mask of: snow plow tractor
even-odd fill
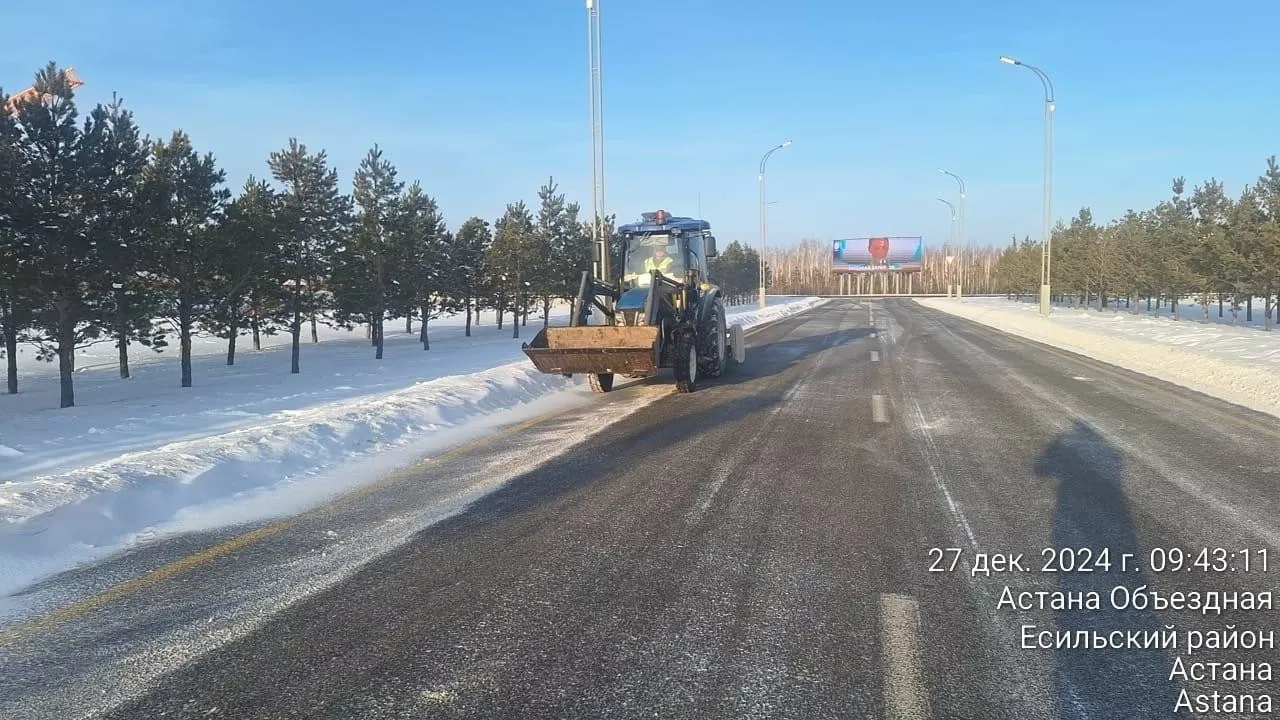
[[[745,362],[744,334],[740,325],[728,326],[720,288],[709,282],[707,260],[718,253],[707,221],[672,216],[661,210],[642,214],[642,221],[617,228],[622,247],[622,266],[619,273],[610,272],[610,251],[597,244],[596,274],[585,270],[569,326],[545,328],[521,348],[541,372],[569,376],[586,373],[593,392],[609,392],[616,376],[643,378],[655,375],[662,368],[673,368],[678,392],[693,392],[700,378],[721,376],[730,364]]]

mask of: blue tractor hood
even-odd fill
[[[650,287],[636,287],[625,291],[616,303],[616,309],[620,311],[643,311],[645,306]]]

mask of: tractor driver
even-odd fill
[[[669,275],[674,261],[667,253],[666,247],[660,246],[654,248],[654,254],[645,260],[645,272],[648,273],[656,270],[664,275]]]

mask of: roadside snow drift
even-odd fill
[[[1040,318],[1037,304],[1015,302],[999,298],[967,298],[963,302],[942,298],[918,298],[917,303],[1030,339],[1167,381],[1232,403],[1280,417],[1280,332],[1221,324],[1140,316],[1127,313],[1055,307],[1048,319]],[[1198,310],[1189,310],[1188,317],[1200,318]]]
[[[134,363],[134,378],[123,382],[111,361],[115,349],[100,345],[101,357],[81,357],[76,378],[78,407],[58,410],[56,369],[26,364],[21,395],[0,397],[0,596],[9,594],[45,576],[162,532],[208,527],[298,512],[502,422],[514,422],[550,410],[591,400],[583,380],[537,373],[519,347],[539,329],[532,322],[513,340],[509,325],[498,331],[491,314],[466,338],[461,318],[448,318],[431,324],[431,351],[424,352],[415,335],[393,332],[398,323],[388,322],[385,359],[376,362],[364,333],[325,330],[321,344],[304,337],[300,375],[289,374],[288,337],[277,337],[261,352],[241,352],[234,367],[226,367],[221,340],[198,344],[194,388],[179,388],[176,358],[167,353]],[[729,320],[747,328],[798,313],[824,301],[817,298],[776,298],[764,312],[754,306],[729,308]],[[262,498],[284,485],[302,485],[302,501],[286,508],[271,503],[250,513],[222,513],[229,500]],[[564,309],[552,321],[566,322]],[[331,476],[308,487],[323,472]]]

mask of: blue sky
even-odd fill
[[[696,215],[698,200],[721,241],[757,241],[756,166],[762,153],[786,138],[795,142],[769,162],[770,243],[884,234],[922,235],[931,243],[946,240],[950,216],[935,196],[956,200],[955,183],[935,170],[943,165],[964,177],[969,188],[967,234],[970,243],[1007,243],[1012,234],[1039,236],[1043,107],[1040,85],[1032,73],[997,62],[1005,53],[1035,64],[1053,76],[1058,98],[1054,215],[1065,219],[1087,204],[1102,220],[1159,202],[1179,174],[1193,184],[1217,176],[1233,194],[1262,173],[1267,155],[1280,154],[1277,27],[1280,5],[1271,0],[1246,0],[1214,7],[1186,0],[1081,0],[1051,4],[1022,1],[862,3],[849,0],[603,0],[607,203],[623,222],[656,208]],[[367,149],[377,141],[406,178],[418,178],[440,202],[452,228],[473,214],[492,219],[512,200],[536,201],[537,187],[553,175],[570,198],[590,207],[590,144],[585,3],[581,0],[495,0],[486,4],[432,0],[223,0],[207,3],[147,0],[67,0],[1,8],[0,85],[10,92],[26,87],[34,70],[48,60],[75,66],[87,83],[80,96],[90,104],[120,93],[152,136],[185,128],[199,148],[214,153],[237,188],[250,173],[266,176],[265,156],[295,135],[312,149],[324,148],[346,181]]]

